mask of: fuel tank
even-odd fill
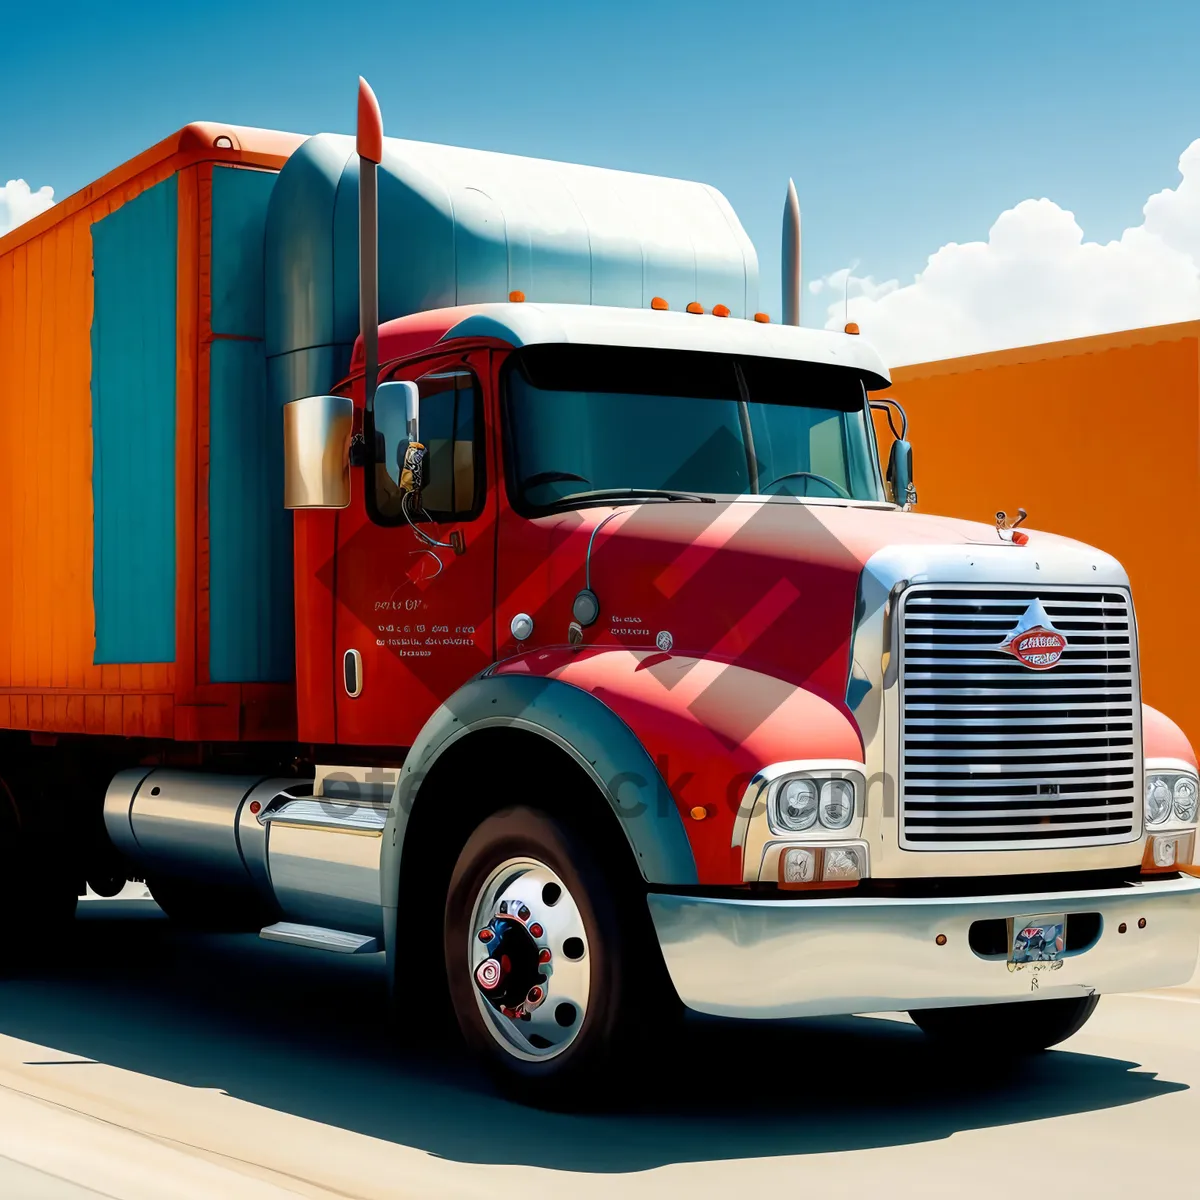
[[[263,899],[290,920],[378,936],[382,933],[379,864],[388,804],[386,800],[312,795],[312,782],[251,775],[220,775],[164,769],[140,768],[120,772],[108,786],[103,816],[110,840],[134,870],[147,877],[167,877],[227,896],[244,893],[248,904]]]

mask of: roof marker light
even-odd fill
[[[723,304],[715,304],[712,310],[712,315],[724,318],[730,316],[731,309]]]
[[[844,333],[852,335],[856,335],[860,334],[860,330],[859,325],[855,322],[847,322],[844,328]]]
[[[698,302],[690,302],[686,307],[686,311],[689,313],[702,315],[705,311],[702,305]]]
[[[651,301],[651,309],[659,311],[666,311],[669,307],[668,302],[662,297],[654,296]]]
[[[526,297],[524,292],[520,290],[514,290],[509,293],[508,298],[510,302],[517,303],[525,302]]]
[[[762,312],[756,312],[754,315],[754,321],[758,323],[769,323],[770,319],[769,314]]]

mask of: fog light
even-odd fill
[[[859,880],[862,875],[861,851],[851,847],[832,847],[825,850],[822,875],[823,880],[832,881]]]
[[[1191,865],[1193,855],[1195,835],[1193,831],[1153,834],[1148,839],[1143,859],[1142,872],[1170,871]]]
[[[789,884],[813,883],[815,876],[815,856],[812,850],[801,848],[792,848],[785,851],[780,865],[780,881]]]

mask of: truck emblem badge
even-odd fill
[[[672,634],[668,631],[661,631],[657,634],[656,641],[656,645],[659,650],[663,652],[669,652],[673,646],[673,639]]]
[[[996,648],[1012,655],[1025,666],[1035,670],[1046,670],[1055,666],[1060,660],[1068,645],[1066,637],[1054,628],[1040,600],[1034,599],[1016,625]]]

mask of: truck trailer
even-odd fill
[[[1197,758],[1177,725],[1141,702],[1136,621],[1127,574],[1107,553],[1006,519],[987,525],[918,513],[906,425],[883,362],[861,335],[799,327],[799,206],[786,204],[784,324],[759,311],[756,251],[723,195],[696,183],[386,138],[373,95],[361,80],[356,138],[193,124],[0,240],[0,845],[8,969],[64,936],[85,885],[106,896],[137,878],[180,925],[243,929],[316,951],[382,955],[401,1024],[447,999],[466,1040],[512,1094],[541,1104],[575,1103],[621,1081],[684,1009],[747,1020],[903,1010],[939,1041],[1008,1054],[1053,1046],[1082,1026],[1103,993],[1183,983],[1198,959]],[[874,416],[894,431],[886,463]]]

